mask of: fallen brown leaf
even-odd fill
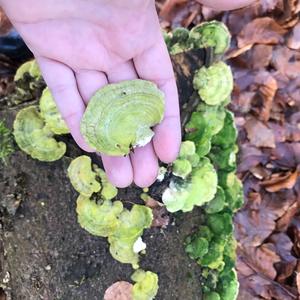
[[[162,6],[160,12],[160,17],[161,17],[169,21],[172,17],[171,13],[177,6],[182,5],[187,3],[187,0],[167,0]]]
[[[244,7],[243,8],[232,11],[228,16],[227,25],[229,29],[233,36],[236,36],[242,31],[245,26],[245,24],[247,24],[253,20],[254,19],[260,16],[260,3],[257,1],[250,6]]]
[[[283,175],[279,174],[273,174],[271,178],[271,179],[263,181],[261,184],[267,191],[273,193],[273,192],[277,192],[283,189],[292,189],[294,186],[298,178],[299,174],[298,170],[297,170],[293,172],[287,172],[287,173]]]
[[[275,68],[282,74],[286,76],[291,79],[299,78],[300,64],[300,52],[295,50],[292,50],[286,47],[282,46],[276,46],[273,52],[272,63]]]
[[[297,272],[296,275],[296,282],[299,295],[300,293],[300,272]]]
[[[251,92],[253,91],[247,92],[249,91],[244,91],[244,92],[237,94],[237,96],[234,95],[233,98],[232,105],[234,105],[234,108],[242,113],[248,113],[251,109],[252,105],[252,101],[254,97],[256,94],[256,92]],[[244,126],[245,122],[244,123],[242,126]]]
[[[132,300],[132,289],[133,285],[131,283],[123,281],[118,281],[120,282],[116,282],[109,287],[105,292],[104,296],[104,300]]]
[[[269,243],[267,243],[257,248],[248,248],[244,249],[244,255],[248,256],[247,257],[247,260],[249,263],[254,269],[255,270],[271,279],[275,279],[277,273],[274,266],[275,263],[280,261],[280,257],[276,254],[276,249],[273,244]]]
[[[290,206],[286,212],[281,218],[277,220],[276,225],[276,231],[285,232],[288,228],[291,222],[294,217],[299,211],[299,203],[298,201],[294,201],[296,202]]]
[[[293,250],[297,257],[300,257],[300,217],[298,216],[296,216],[293,220],[291,225],[289,229],[290,229],[291,235],[294,243]],[[298,270],[299,271],[300,273],[300,270]]]
[[[282,285],[274,281],[265,278],[256,274],[254,274],[246,278],[242,278],[240,281],[240,289],[247,290],[250,295],[253,295],[253,298],[248,298],[247,300],[258,299],[275,300],[273,299],[284,300],[298,300],[298,296],[294,293],[289,291],[289,289]],[[245,300],[247,299],[241,298],[237,298],[240,300]]]
[[[298,23],[293,29],[289,38],[288,37],[287,46],[290,48],[295,50],[300,49],[300,23]]]
[[[265,122],[269,120],[275,94],[276,94],[278,87],[276,79],[268,72],[264,71],[260,71],[257,75],[254,80],[258,87],[258,93],[261,98],[261,106],[259,109],[259,119]]]
[[[247,45],[260,44],[266,44],[268,45],[273,44],[277,44],[283,40],[283,36],[286,32],[273,18],[267,17],[262,18],[257,18],[252,21],[246,25],[240,33],[237,38],[239,48],[243,48]]]
[[[268,45],[259,44],[254,46],[251,54],[250,61],[250,65],[252,69],[258,69],[263,68],[268,66],[271,60],[272,56],[272,54],[273,46],[269,45]]]
[[[299,296],[300,294],[300,263],[298,260],[298,262],[295,273],[296,274],[295,279],[296,286],[298,291]]]
[[[268,128],[265,124],[258,120],[254,118],[251,118],[246,122],[245,127],[246,131],[251,144],[257,147],[262,147],[275,148],[275,138],[273,133],[271,129]]]
[[[148,207],[152,209],[153,216],[152,227],[159,227],[164,228],[168,226],[170,221],[170,218],[168,213],[165,207],[161,202],[157,201],[151,197],[149,196],[148,196],[145,201],[145,205]]]
[[[271,150],[270,152],[272,159],[272,164],[277,168],[279,168],[285,170],[296,169],[298,164],[300,164],[300,147],[299,143],[290,143],[284,142],[286,143],[278,143],[276,144],[276,148]]]
[[[247,195],[247,202],[244,208],[237,213],[235,217],[235,229],[236,237],[240,244],[242,249],[250,247],[256,247],[261,245],[267,237],[268,238],[272,233],[276,226],[276,220],[283,216],[288,209],[295,200],[295,195],[291,190],[287,190],[284,192],[279,192],[275,194],[261,193],[254,192]]]
[[[253,146],[248,143],[245,143],[240,146],[239,157],[238,171],[239,173],[248,171],[250,169],[254,167],[255,167],[261,163],[263,164],[267,162],[268,160],[268,155],[264,154],[261,150]]]
[[[268,240],[272,243],[273,243],[276,249],[276,253],[280,256],[281,260],[280,262],[276,263],[275,267],[278,273],[277,280],[278,282],[283,283],[286,279],[292,275],[295,269],[297,264],[297,260],[295,256],[292,255],[292,250],[293,244],[291,240],[286,233],[280,233],[278,234],[273,234]]]

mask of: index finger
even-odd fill
[[[36,57],[42,72],[44,78],[56,102],[58,108],[70,131],[77,144],[84,150],[88,152],[95,152],[85,141],[80,131],[80,122],[85,110],[85,106],[78,89],[73,71],[67,66],[59,62],[43,57]]]
[[[163,121],[155,127],[155,135],[153,139],[153,143],[155,151],[160,160],[166,163],[169,163],[176,159],[179,151],[181,140],[181,133],[180,116],[178,94],[175,78],[169,54],[162,36],[162,34],[153,46],[134,58],[134,64],[137,72],[140,78],[151,81],[157,84],[158,88],[164,92],[165,96],[165,112]]]

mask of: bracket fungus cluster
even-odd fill
[[[37,60],[31,60],[27,62],[26,62],[23,64],[18,68],[14,77],[14,81],[17,81],[23,78],[26,73],[27,73],[33,78],[37,78],[41,77],[41,73],[38,65],[36,61]]]
[[[220,61],[208,67],[208,68],[204,66],[198,70],[195,74],[193,82],[195,90],[198,90],[199,95],[203,101],[209,105],[218,105],[226,100],[230,95],[233,89],[233,78],[231,70],[225,63]]]
[[[169,212],[175,212],[181,210],[184,212],[191,211],[196,206],[200,206],[212,200],[217,190],[217,174],[213,166],[210,162],[208,158],[202,158],[200,159],[196,152],[195,144],[191,141],[187,141],[182,143],[180,154],[178,159],[173,164],[174,169],[173,174],[182,178],[173,178],[170,183],[168,188],[164,192],[162,196],[162,200]]]
[[[53,137],[53,132],[47,127],[36,106],[29,106],[19,111],[15,119],[14,124],[14,136],[17,143],[19,147],[33,158],[43,161],[51,162],[60,159],[64,154],[66,150],[66,145],[62,142],[57,142]]]
[[[120,262],[132,264],[133,268],[138,268],[139,255],[136,249],[135,244],[140,242],[143,230],[151,226],[153,217],[151,209],[145,206],[134,204],[130,210],[124,208],[121,201],[112,201],[117,195],[117,189],[109,183],[105,174],[98,166],[92,164],[91,159],[87,156],[80,156],[72,161],[68,169],[68,175],[73,186],[80,195],[77,200],[77,209],[78,221],[82,228],[94,235],[103,237],[107,237],[110,245],[110,252],[113,257]]]
[[[201,266],[204,300],[236,300],[238,285],[236,273],[234,269],[235,253],[235,241],[233,235],[233,215],[243,202],[242,185],[236,175],[237,134],[233,114],[224,107],[230,102],[233,85],[233,78],[230,68],[221,60],[230,43],[230,34],[224,24],[214,21],[201,24],[189,31],[180,27],[165,37],[170,53],[175,54],[193,49],[203,48],[213,53],[213,64],[201,67],[194,75],[193,86],[199,104],[185,127],[185,140],[182,144],[179,155],[173,164],[167,168],[162,165],[157,182],[162,182],[168,173],[168,185],[162,193],[162,201],[169,212],[189,212],[197,205],[203,213],[202,224],[186,241],[185,248],[189,256]],[[139,269],[139,253],[146,248],[141,238],[144,229],[150,228],[153,220],[152,210],[144,205],[133,204],[131,209],[124,208],[122,201],[116,199],[119,191],[110,184],[104,171],[94,164],[89,157],[83,155],[73,160],[68,169],[68,175],[75,190],[79,193],[76,210],[80,226],[93,235],[108,238],[110,254],[118,261],[132,265],[137,270],[133,275],[133,300],[152,300],[156,294],[158,287],[158,278],[156,274]],[[137,79],[108,85],[96,92],[89,102],[80,125],[81,132],[88,144],[95,150],[108,155],[117,156],[127,155],[134,148],[148,143],[154,135],[152,128],[162,121],[164,113],[164,95],[152,82]],[[54,136],[68,133],[68,129],[61,117],[47,87],[43,92],[39,106],[30,106],[23,109],[17,114],[14,124],[14,136],[19,147],[34,158],[44,161],[54,161],[63,156],[66,150],[66,144],[55,141]],[[38,70],[32,61],[17,71],[17,79],[25,72],[37,77]]]
[[[225,25],[221,22],[217,21],[211,21],[209,22],[204,22],[196,26],[190,31],[185,28],[180,27],[176,29],[169,33],[164,34],[165,41],[168,47],[170,54],[175,55],[182,52],[197,49],[212,49],[213,53],[216,58],[221,58],[224,53],[228,50],[230,46],[231,36],[229,31]]]
[[[13,131],[16,142],[21,149],[32,157],[41,161],[50,162],[60,159],[66,153],[66,143],[56,140],[54,136],[70,133],[58,110],[49,89],[46,87],[43,91],[42,95],[39,101],[39,106],[33,105],[21,109],[17,114],[14,123],[14,131]],[[25,74],[29,74],[33,78],[37,78],[41,77],[39,68],[35,60],[33,60],[22,64],[17,71],[15,77],[15,81],[21,80]]]
[[[65,122],[62,118],[60,113],[59,112],[55,102],[49,88],[46,87],[43,91],[41,98],[40,97],[39,107],[41,114],[41,115],[49,129],[55,134],[60,135],[69,133],[69,130]]]
[[[191,44],[191,47],[195,49],[195,48],[199,49],[204,48],[213,48],[214,54],[218,55],[222,55],[228,50],[230,45],[231,35],[228,29],[223,22],[215,21],[211,21],[209,22],[205,22],[198,25],[193,28],[192,29],[189,34],[189,44]]]
[[[152,300],[156,296],[158,289],[158,278],[157,274],[154,273],[149,271],[145,271],[140,269],[138,270],[137,270],[132,274],[131,278],[135,283],[132,292],[133,300]]]
[[[91,147],[104,154],[115,156],[120,156],[128,154],[134,148],[138,146],[143,146],[150,142],[154,134],[151,128],[162,121],[164,110],[164,97],[162,92],[151,82],[137,79],[138,80],[125,81],[115,84],[110,84],[101,89],[91,98],[81,122],[81,132],[87,142]]]
[[[194,206],[203,206],[203,216],[202,225],[186,241],[186,253],[202,267],[201,277],[204,300],[235,300],[238,293],[238,284],[236,272],[234,268],[236,243],[233,235],[233,215],[241,206],[243,202],[243,195],[242,184],[236,175],[237,131],[234,122],[233,114],[224,107],[230,102],[233,85],[233,78],[230,68],[221,60],[230,43],[230,34],[224,24],[216,21],[202,23],[189,31],[179,28],[165,38],[170,52],[174,54],[193,49],[204,48],[208,51],[213,50],[213,64],[201,67],[194,75],[193,86],[199,97],[199,104],[185,127],[185,140],[182,144],[179,156],[172,166],[173,176],[168,187],[162,195],[162,200],[170,212],[192,210]]]

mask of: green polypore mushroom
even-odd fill
[[[209,244],[208,240],[202,237],[200,237],[193,240],[186,246],[185,250],[192,259],[197,259],[201,258],[208,252]]]
[[[223,209],[225,205],[225,195],[224,190],[220,187],[218,185],[217,192],[213,200],[212,200],[206,205],[205,210],[206,213],[211,214],[217,213],[223,210]]]
[[[120,156],[128,154],[134,147],[146,145],[152,138],[154,133],[150,128],[162,121],[164,110],[164,97],[162,92],[151,82],[142,80],[133,80],[131,81],[125,81],[115,84],[110,84],[101,89],[91,98],[81,122],[81,131],[86,141],[91,147],[104,154],[115,156]]]
[[[185,128],[186,133],[186,138],[190,140],[195,142],[196,146],[196,152],[199,157],[203,157],[209,153],[211,149],[211,141],[214,135],[221,131],[224,125],[224,121],[226,114],[224,108],[219,106],[211,106],[204,103],[200,103],[197,108],[197,111],[193,112],[191,117]]]
[[[101,187],[100,183],[96,179],[96,173],[92,169],[91,158],[87,156],[83,155],[73,160],[68,168],[68,175],[73,186],[75,190],[84,196],[89,197],[94,193],[99,192]]]
[[[170,54],[173,55],[186,51],[188,48],[188,41],[187,43],[189,36],[189,30],[185,29],[186,28],[178,27],[180,28],[176,28],[172,33],[171,43],[170,50]]]
[[[236,211],[243,205],[244,200],[243,187],[242,183],[239,179],[234,172],[228,173],[220,172],[219,175],[219,180],[220,184],[224,190],[226,199],[226,202],[230,209],[235,212]]]
[[[189,41],[193,48],[213,48],[215,55],[219,55],[223,54],[229,49],[231,37],[230,33],[228,29],[223,22],[216,21],[212,21],[210,22],[206,22],[194,27],[190,32],[189,37]]]
[[[189,30],[183,27],[177,27],[172,33],[172,42],[177,43],[182,43],[182,44],[186,43],[189,37]]]
[[[69,130],[65,122],[62,118],[61,115],[58,110],[55,102],[49,89],[45,88],[40,99],[39,106],[41,112],[41,116],[44,118],[47,125],[50,129],[50,130],[56,134],[60,135],[61,134],[65,134],[69,133]]]
[[[123,206],[121,202],[117,201],[113,202],[109,200],[106,200],[102,202],[96,203],[96,201],[91,200],[87,197],[80,195],[77,200],[77,205],[76,212],[77,210],[78,221],[81,227],[88,231],[89,233],[97,236],[106,237],[112,234],[117,230],[119,223],[118,217],[123,210]]]
[[[222,276],[222,273],[221,276],[220,281],[218,284],[218,289],[220,296],[221,300],[236,300],[238,296],[239,288],[239,283],[236,270],[232,269],[230,272]]]
[[[35,60],[31,60],[27,62],[26,62],[19,67],[16,72],[14,79],[14,81],[17,81],[23,78],[24,74],[27,73],[32,77],[34,78],[38,78],[41,77],[41,73],[38,65],[36,61]]]
[[[106,200],[110,200],[117,196],[117,192],[118,194],[118,189],[110,183],[105,172],[97,166],[93,164],[93,168],[99,177],[101,184],[101,197]]]
[[[215,63],[208,68],[204,66],[199,69],[195,74],[193,82],[194,87],[203,101],[209,105],[219,105],[227,99],[230,95],[233,89],[233,76],[230,67],[223,62],[219,62]]]
[[[222,300],[219,295],[218,293],[214,292],[207,292],[209,293],[204,293],[203,298],[203,300]]]
[[[192,166],[190,162],[188,160],[184,159],[176,159],[173,164],[173,169],[172,173],[176,176],[180,177],[184,179],[192,172]]]
[[[187,181],[172,179],[168,188],[164,192],[162,196],[162,200],[166,206],[167,210],[171,212],[175,212],[181,210],[184,212],[191,211],[194,206],[201,206],[213,199],[216,193],[217,189],[217,174],[213,166],[207,158],[202,158],[199,163],[192,171]]]
[[[199,157],[196,153],[196,150],[195,143],[191,141],[184,141],[186,142],[182,142],[180,152],[178,158],[174,161],[173,166],[173,174],[184,179],[192,172],[192,167],[194,167],[198,165],[199,161]]]
[[[123,263],[128,263],[132,264],[133,268],[137,268],[139,259],[138,254],[134,252],[134,245],[136,241],[140,238],[145,228],[149,228],[151,226],[153,217],[151,209],[145,206],[139,205],[133,205],[131,211],[124,209],[118,218],[119,222],[118,226],[114,232],[108,238],[110,245],[110,252],[113,257],[117,260]]]
[[[66,145],[62,142],[58,142],[53,138],[53,134],[45,124],[38,111],[35,106],[29,106],[19,111],[14,122],[14,136],[17,143],[19,147],[33,158],[43,161],[47,161],[48,162],[57,160],[61,158],[64,154],[66,150]]]
[[[118,193],[118,189],[109,182],[107,176],[104,171],[95,164],[92,165],[91,158],[87,156],[83,155],[83,156],[78,157],[72,161],[68,169],[68,175],[73,186],[76,191],[85,196],[90,197],[94,193],[99,193],[98,195],[104,200],[110,200],[114,198]]]
[[[157,274],[154,273],[149,271],[146,271],[139,269],[132,274],[131,278],[135,283],[132,290],[132,294],[133,300],[153,300],[156,295],[159,287],[158,284],[158,278]]]

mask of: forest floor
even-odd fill
[[[238,173],[244,184],[245,206],[237,214],[235,218],[236,237],[238,241],[238,254],[237,269],[241,286],[239,299],[275,299],[282,300],[299,299],[300,291],[300,133],[300,26],[299,18],[300,2],[291,0],[261,0],[249,7],[230,12],[218,12],[202,6],[197,1],[176,0],[158,1],[157,6],[160,12],[162,26],[167,29],[179,26],[191,27],[200,22],[215,19],[222,20],[229,28],[233,36],[231,48],[226,55],[234,73],[235,83],[232,102],[230,109],[235,113],[239,134],[239,160]]]
[[[237,268],[241,286],[239,300],[258,299],[270,299],[283,300],[298,299],[300,294],[300,142],[300,24],[299,20],[300,4],[298,0],[263,0],[249,7],[230,12],[218,12],[202,6],[197,1],[179,0],[156,1],[162,27],[167,30],[182,26],[189,28],[202,21],[217,19],[227,24],[233,36],[231,47],[227,54],[227,59],[233,70],[235,81],[232,103],[229,108],[235,113],[239,134],[239,160],[238,173],[244,184],[245,205],[237,214],[235,218],[236,237],[238,241],[238,255]],[[110,277],[113,272],[118,273],[118,266],[111,260],[104,262],[100,259],[101,253],[91,253],[90,267],[84,266],[81,260],[75,265],[63,270],[64,280],[77,281],[87,272],[95,272],[97,266],[102,263],[104,275]],[[20,212],[38,224],[44,222],[42,206],[36,211],[29,210],[31,203],[27,203]],[[103,243],[84,235],[85,246],[74,246],[69,248],[70,253],[78,252],[89,253],[90,248]],[[162,272],[171,265],[167,258],[152,255],[146,264],[155,262],[161,264]],[[0,86],[0,96],[10,91],[9,80],[1,79]],[[17,66],[10,61],[0,58],[0,69],[13,69]],[[46,191],[32,190],[30,192],[41,198],[40,203],[44,201]],[[55,209],[51,215],[59,215],[65,207],[52,204]],[[25,156],[15,156],[12,163],[19,166],[20,161],[25,161]],[[32,182],[47,179],[33,174],[28,180]],[[164,244],[167,240],[156,230],[158,243]],[[35,168],[37,164],[27,161],[22,172],[28,172],[24,168]],[[60,166],[54,165],[52,169],[63,177],[63,171]],[[55,231],[57,224],[49,222],[49,230]],[[170,238],[170,247],[174,247],[179,241]],[[75,193],[66,189],[67,197],[73,197]],[[90,281],[86,288],[93,289],[95,282]],[[177,258],[173,257],[172,263],[185,253],[179,252]],[[46,176],[48,171],[40,165],[41,171]],[[59,243],[59,235],[52,243]],[[162,253],[167,253],[169,249],[162,248]],[[181,266],[172,266],[175,272]],[[162,293],[159,299],[167,300]],[[176,227],[169,230],[172,237],[172,230],[177,231]],[[70,221],[75,216],[70,212]],[[151,245],[151,236],[146,237]],[[61,234],[67,236],[67,230]],[[6,299],[0,293],[0,299]],[[95,295],[99,289],[95,287]],[[0,22],[6,22],[0,17]],[[35,285],[41,284],[36,280]],[[24,224],[20,221],[20,228]],[[176,280],[183,280],[180,276]],[[2,25],[1,30],[6,30]],[[167,283],[169,278],[164,278]]]

